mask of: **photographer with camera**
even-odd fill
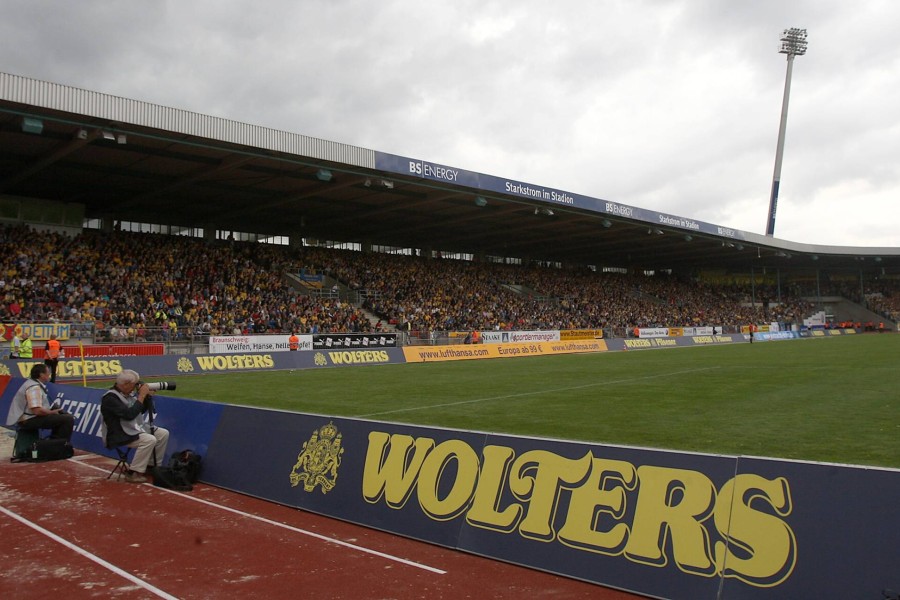
[[[154,412],[152,393],[161,388],[159,384],[149,385],[140,381],[140,375],[132,370],[123,370],[117,376],[115,385],[101,398],[101,412],[103,419],[103,438],[107,448],[126,446],[137,449],[124,480],[133,483],[143,483],[148,481],[145,475],[151,456],[155,457],[155,465],[161,464],[164,458],[170,431],[152,424]]]
[[[37,363],[32,366],[29,379],[25,381],[15,395],[11,403],[6,423],[9,427],[16,425],[22,430],[28,430],[51,429],[51,438],[70,440],[74,425],[74,417],[59,408],[53,408],[49,401],[46,384],[50,381],[50,369],[46,364]]]

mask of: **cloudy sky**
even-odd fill
[[[742,3],[724,0],[421,1],[403,0],[270,0],[254,3],[232,0],[104,1],[6,0],[0,26],[0,71],[237,120],[522,181],[761,234],[765,233],[787,61],[778,51],[782,30],[793,26],[809,30],[809,52],[795,60],[775,236],[808,244],[900,247],[900,2],[889,0],[757,0]]]

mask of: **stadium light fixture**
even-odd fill
[[[687,242],[691,242],[693,239],[694,238],[690,235],[688,234],[684,236],[684,240]]]
[[[30,117],[23,117],[21,125],[21,129],[23,133],[41,134],[43,129],[43,120]]]
[[[794,57],[805,55],[807,48],[807,29],[791,28],[783,31],[779,53],[787,54],[787,67],[781,115],[776,153],[775,166],[771,191],[766,231],[766,236],[774,236],[775,219],[777,208],[778,196],[780,184],[788,106],[789,102],[791,80]]]
[[[481,196],[477,196],[474,201],[475,205],[479,207],[483,207],[487,205],[488,204],[487,200],[483,197]]]
[[[127,143],[127,136],[124,134],[117,134],[116,139],[117,143],[123,145]]]
[[[610,228],[612,224],[608,219],[604,219],[601,221],[601,225],[605,228]]]
[[[321,181],[328,182],[332,180],[333,175],[330,170],[324,169],[319,169],[316,173],[316,178]]]
[[[107,131],[103,131],[101,135],[105,140],[109,140],[111,141],[115,140],[115,135],[113,132]]]

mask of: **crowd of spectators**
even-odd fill
[[[616,331],[629,331],[635,327],[696,326],[724,326],[775,321],[798,323],[812,311],[812,305],[798,298],[783,298],[777,303],[757,296],[755,304],[741,289],[732,290],[666,275],[647,276],[640,274],[598,273],[590,269],[559,269],[550,267],[479,264],[448,260],[439,262],[367,253],[350,260],[333,261],[331,267],[336,276],[350,282],[352,287],[374,295],[376,299],[367,301],[368,308],[387,317],[391,323],[408,323],[411,330],[525,329],[612,329]]]
[[[68,321],[88,323],[106,339],[180,339],[188,336],[277,333],[369,332],[380,328],[380,322],[408,331],[452,331],[502,329],[610,329],[619,333],[638,327],[736,326],[767,322],[799,323],[815,309],[786,285],[783,292],[769,286],[688,279],[665,274],[599,273],[587,268],[559,268],[424,258],[380,253],[198,239],[190,237],[87,230],[73,237],[57,233],[37,233],[26,226],[0,226],[0,321]],[[352,294],[318,295],[291,285],[287,276],[301,271],[329,276]],[[897,316],[898,282],[886,283],[865,298],[886,315]]]
[[[0,319],[8,321],[66,321],[89,322],[109,340],[161,338],[169,341],[197,334],[221,335],[295,331],[299,333],[371,331],[372,325],[361,309],[335,298],[320,299],[304,295],[283,283],[277,247],[225,242],[208,243],[196,238],[150,234],[86,231],[72,238],[58,233],[36,233],[23,226],[0,229],[0,293],[3,297]]]

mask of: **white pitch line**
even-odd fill
[[[719,369],[719,366],[672,372],[636,378],[598,382],[575,386],[534,391],[491,397],[474,399],[455,402],[413,407],[356,415],[356,418],[365,418],[390,414],[423,410],[499,400],[567,391],[592,387],[637,382],[660,378]]]
[[[259,521],[297,533],[311,537],[360,552],[380,557],[390,561],[425,570],[436,574],[445,575],[446,571],[433,567],[357,545],[310,531],[298,528],[282,523],[225,506],[221,505],[183,493],[158,487],[157,490],[171,493],[183,498],[236,514],[243,517]],[[76,463],[104,472],[107,470],[85,463]],[[153,487],[151,483],[144,484]]]
[[[176,597],[169,594],[95,555],[59,536],[35,524],[21,516],[0,505],[0,512],[12,518],[68,548],[80,555],[124,578],[153,594],[161,598],[169,600],[180,600]]]

